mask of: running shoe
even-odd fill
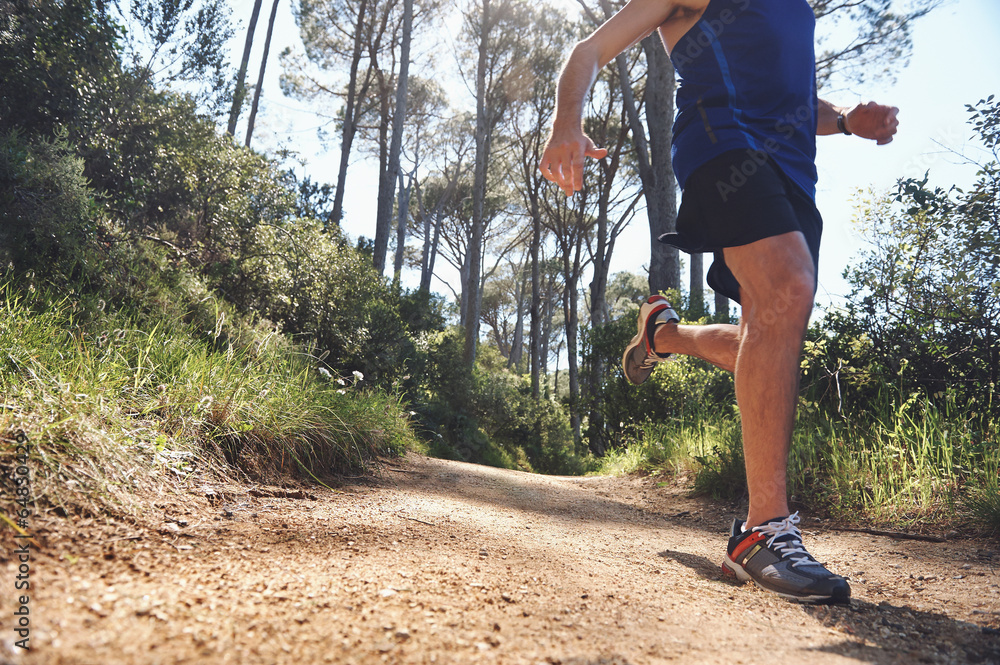
[[[829,571],[804,549],[798,524],[800,520],[797,512],[789,516],[773,519],[761,525],[742,531],[743,521],[734,519],[726,557],[723,563],[723,572],[744,582],[752,580],[759,586],[787,599],[807,603],[834,604],[848,604],[850,597],[850,587],[846,579]]]
[[[624,351],[622,363],[626,378],[632,383],[637,385],[646,381],[657,363],[669,359],[672,354],[660,354],[653,349],[653,342],[656,326],[660,324],[681,321],[667,299],[660,295],[651,295],[640,307],[638,319],[638,331]]]

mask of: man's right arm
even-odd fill
[[[555,115],[551,134],[539,166],[544,176],[556,184],[569,196],[583,187],[583,171],[585,156],[600,159],[607,155],[606,150],[597,148],[593,142],[582,130],[582,117],[586,98],[597,77],[598,72],[621,52],[644,38],[672,17],[677,10],[686,7],[676,0],[630,0],[625,7],[590,35],[575,46],[561,73],[557,90]],[[704,0],[692,0],[696,3]]]

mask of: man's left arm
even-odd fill
[[[871,102],[850,107],[839,107],[821,99],[819,103],[818,112],[817,135],[850,134],[877,141],[880,146],[891,142],[898,126],[897,114],[900,109]]]

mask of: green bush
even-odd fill
[[[567,415],[559,404],[546,400],[536,401],[532,398],[529,379],[508,370],[504,360],[494,348],[484,346],[479,349],[475,372],[469,373],[463,361],[464,338],[461,329],[453,328],[446,331],[424,335],[420,344],[426,352],[426,374],[420,388],[412,393],[418,430],[428,442],[429,452],[442,457],[537,472],[571,474],[585,471],[586,461],[576,451]]]
[[[530,379],[507,369],[504,361],[493,348],[479,353],[473,398],[473,412],[488,438],[516,460],[526,459],[529,465],[526,469],[544,473],[569,474],[580,473],[584,468],[575,446],[568,416],[559,405],[548,400],[534,400],[531,395]]]
[[[33,271],[65,286],[70,283],[85,283],[99,278],[101,267],[97,257],[99,209],[83,175],[84,162],[75,155],[65,138],[29,140],[16,130],[0,135],[0,265],[21,274]]]
[[[225,477],[246,476],[259,481],[279,481],[289,476],[320,477],[329,474],[362,472],[380,455],[397,454],[414,441],[405,410],[397,398],[356,385],[343,385],[322,375],[312,356],[273,331],[261,329],[246,333],[241,343],[208,344],[202,331],[179,322],[150,323],[147,314],[102,311],[72,297],[60,296],[42,286],[32,290],[19,283],[0,284],[0,390],[7,406],[0,416],[0,431],[24,430],[35,444],[38,493],[52,503],[104,501],[128,503],[130,492],[154,482],[206,479],[218,472]],[[13,447],[0,443],[0,469],[8,468]]]

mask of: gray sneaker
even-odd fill
[[[622,363],[625,376],[632,383],[637,385],[646,381],[657,363],[669,359],[673,354],[658,354],[653,347],[653,341],[656,326],[663,323],[679,322],[679,318],[667,299],[660,295],[651,295],[640,307],[638,319],[638,333],[627,346],[624,352]]]
[[[759,526],[742,531],[743,521],[734,519],[727,554],[722,566],[724,574],[735,575],[742,582],[753,580],[758,586],[791,600],[808,603],[848,604],[851,592],[847,580],[830,572],[805,550],[798,525],[800,520],[797,512],[789,516],[773,519]]]

